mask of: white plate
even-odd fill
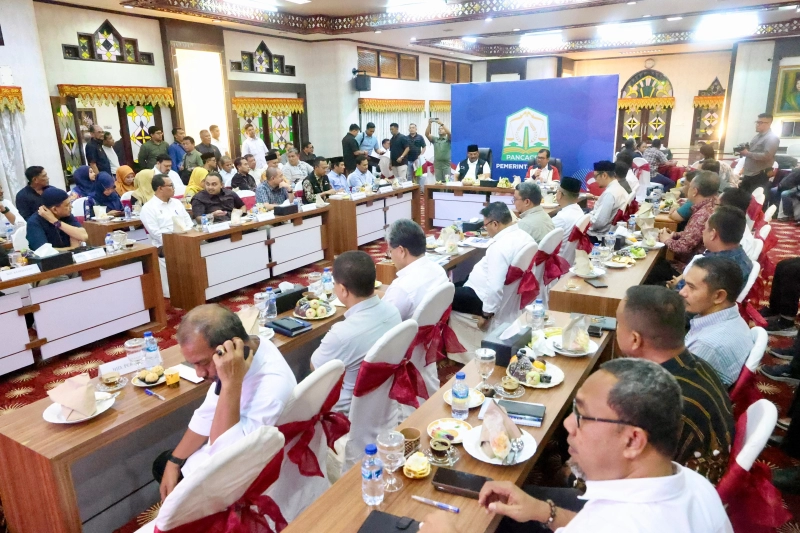
[[[580,275],[575,271],[575,267],[571,267],[569,271],[570,272],[579,277],[586,279],[591,279],[599,277],[607,273],[603,268],[595,268],[587,275]]]
[[[272,329],[267,327],[260,327],[259,330],[259,336],[264,338],[265,340],[269,340],[273,338],[276,332]]]
[[[663,248],[666,244],[662,242],[656,242],[652,247],[648,246],[642,241],[639,243],[642,248],[646,250],[657,250]]]
[[[556,353],[569,357],[580,357],[595,353],[600,347],[592,340],[589,341],[589,351],[579,353],[577,352],[567,352],[560,348],[562,340],[562,335],[550,337],[547,341]]]
[[[96,411],[90,416],[76,420],[67,420],[63,417],[61,404],[55,403],[51,404],[43,413],[44,420],[51,423],[60,424],[73,424],[82,422],[96,417],[109,409],[115,402],[116,396],[105,392],[95,392],[96,406]]]
[[[557,203],[542,203],[541,206],[546,209],[550,209],[558,207],[560,205]]]
[[[134,377],[132,380],[132,384],[137,387],[146,388],[156,386],[160,384],[165,383],[166,379],[165,375],[162,375],[157,382],[151,384],[147,384],[147,383],[138,379],[138,377]]]
[[[480,446],[481,430],[482,426],[478,426],[465,433],[463,440],[463,446],[466,452],[474,458],[486,463],[497,465],[505,466],[500,459],[487,457]],[[521,430],[524,447],[517,455],[513,464],[518,464],[529,460],[534,454],[537,448],[536,439],[524,430]]]
[[[626,268],[627,268],[634,265],[629,265],[611,261],[607,261],[603,263],[606,267],[607,267],[615,269]]]
[[[471,388],[469,389],[468,404],[468,409],[470,409],[481,406],[485,400],[485,395],[481,392],[476,389]],[[443,399],[448,405],[452,405],[452,389],[447,389],[443,395]]]
[[[446,247],[442,247],[444,246],[435,248],[434,252],[438,254],[446,254]]]
[[[542,389],[552,388],[562,383],[565,379],[565,375],[562,369],[561,369],[551,362],[547,362],[545,372],[551,376],[551,383],[541,383],[538,385],[530,385],[523,381],[519,381],[520,385],[531,388]],[[511,375],[507,368],[507,375]]]

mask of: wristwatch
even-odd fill
[[[187,459],[180,459],[171,454],[168,457],[168,461],[173,463],[177,465],[181,469],[185,463]]]
[[[4,209],[0,210],[0,214],[7,214],[10,210],[10,208],[4,206]]]
[[[62,224],[60,220],[57,220],[57,221],[53,223],[53,225],[56,229],[60,229],[61,225]]]

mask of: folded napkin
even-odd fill
[[[241,223],[242,211],[241,209],[233,209],[231,213],[231,216],[230,221],[232,225],[237,225]]]
[[[35,249],[34,254],[38,257],[43,258],[53,256],[59,253],[50,243],[45,243],[36,250]]]
[[[259,310],[256,306],[253,306],[242,309],[236,313],[248,333],[253,335],[257,335],[259,331],[258,321]]]
[[[104,218],[106,215],[107,208],[106,206],[102,206],[95,205],[93,208],[94,216],[98,218]]]
[[[643,231],[649,228],[654,228],[655,218],[651,210],[647,215],[640,217],[637,215],[636,219],[636,223],[639,228]]]
[[[322,196],[317,196],[316,198],[315,205],[318,207],[323,207],[327,205],[328,205],[324,200]]]
[[[645,202],[639,209],[636,215],[637,221],[641,217],[648,217],[652,216],[653,210],[653,205],[649,202]]]
[[[575,273],[582,276],[588,275],[591,273],[592,269],[591,263],[588,254],[583,250],[576,250],[575,263]]]
[[[511,440],[518,439],[522,437],[521,431],[508,416],[505,410],[499,406],[496,402],[490,401],[483,418],[483,424],[481,428],[480,446],[483,452],[490,458],[505,459],[511,451]]]
[[[289,282],[281,282],[278,287],[282,292],[289,291],[294,289],[294,284],[293,284]]]
[[[96,401],[94,393],[94,388],[90,382],[90,378],[88,373],[69,378],[62,384],[47,392],[52,401],[61,405],[62,409],[62,415],[65,419],[70,421],[77,420],[91,416],[96,410]]]
[[[184,220],[180,217],[174,216],[172,217],[173,225],[173,233],[178,234],[185,233],[191,229],[191,225],[187,227]]]
[[[562,348],[573,351],[581,352],[588,351],[590,340],[588,334],[588,321],[585,315],[579,315],[571,320],[568,326],[562,331]]]
[[[533,356],[544,355],[551,356],[551,357],[555,356],[555,352],[552,347],[552,345],[548,342],[546,337],[542,334],[535,339],[532,346]]]
[[[546,194],[543,199],[541,203],[548,204],[553,204],[557,203],[554,194]]]

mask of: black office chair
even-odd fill
[[[479,148],[479,157],[480,159],[484,159],[489,164],[490,170],[492,167],[492,152],[491,148]]]
[[[559,176],[563,176],[562,166],[562,162],[560,158],[555,158],[551,157],[549,163],[550,161],[551,167],[552,166],[558,170]]]

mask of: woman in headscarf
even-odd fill
[[[135,189],[132,194],[131,201],[132,208],[137,203],[143,206],[148,201],[154,196],[154,192],[152,188],[152,180],[154,176],[154,169],[145,169],[136,174],[134,181]]]
[[[116,186],[115,179],[108,173],[103,171],[98,174],[96,181],[95,188],[91,195],[94,205],[103,206],[107,208],[106,214],[112,216],[119,216],[123,214],[123,209],[120,197],[116,190]]]
[[[204,181],[209,171],[202,167],[195,167],[192,171],[185,193],[186,196],[192,196],[201,191],[204,190]]]
[[[126,165],[123,165],[118,168],[116,172],[116,180],[115,184],[117,193],[121,196],[127,192],[135,191],[134,179],[135,181],[135,175],[132,168]]]
[[[72,192],[79,197],[89,197],[95,188],[95,184],[96,176],[93,169],[89,165],[84,165],[77,168],[73,173],[73,179],[75,183],[75,186]]]

